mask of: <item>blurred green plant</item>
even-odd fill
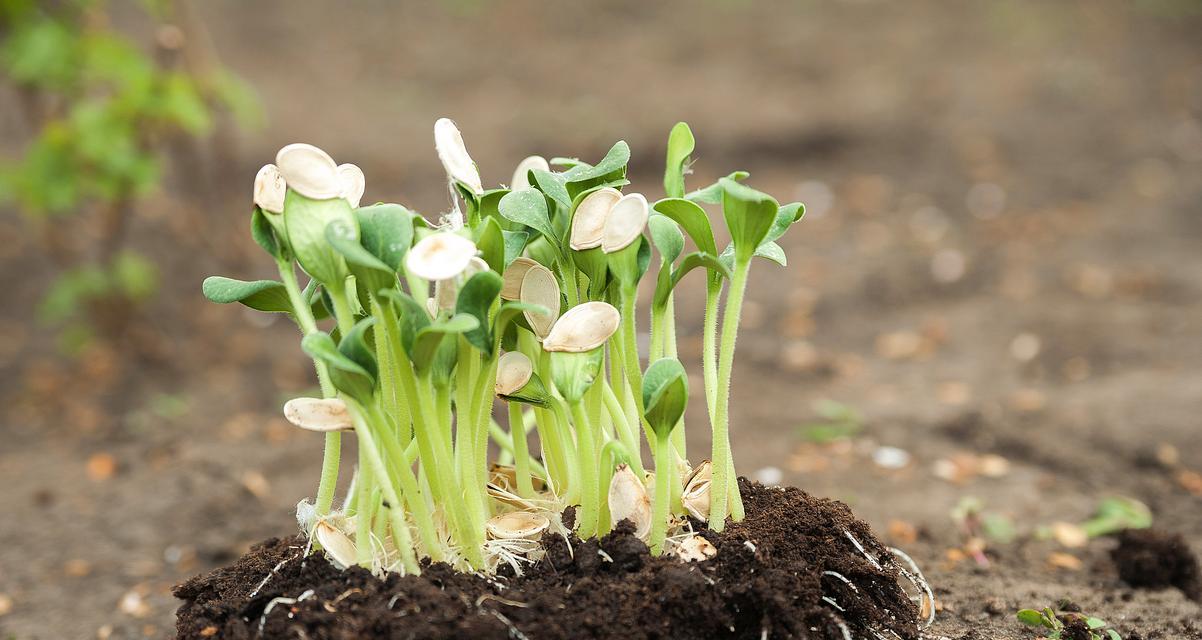
[[[803,440],[817,444],[828,444],[837,440],[851,438],[858,434],[863,428],[863,419],[859,412],[853,407],[830,399],[821,399],[814,403],[813,411],[821,420],[806,423],[799,427],[799,435]]]
[[[106,3],[101,0],[71,0],[49,3],[26,0],[0,0],[0,70],[12,86],[32,137],[19,158],[0,158],[0,203],[13,203],[24,213],[44,251],[56,264],[60,274],[43,297],[38,319],[60,326],[72,345],[88,340],[97,324],[98,301],[118,299],[125,304],[104,304],[106,313],[132,307],[152,296],[157,286],[156,268],[149,260],[124,247],[134,203],[160,184],[164,160],[175,144],[208,138],[222,118],[229,115],[240,124],[251,124],[257,116],[257,103],[249,87],[193,47],[186,50],[197,27],[187,24],[186,6],[178,2],[144,1],[140,6],[157,24],[153,53],[111,28]],[[119,327],[125,318],[124,311],[115,323],[110,316],[108,326]],[[64,224],[69,215],[86,222]]]
[[[1048,630],[1047,636],[1048,640],[1059,640],[1067,637],[1076,638],[1080,635],[1065,636],[1067,630],[1065,622],[1082,623],[1090,640],[1122,640],[1121,635],[1109,626],[1105,620],[1075,612],[1064,613],[1059,617],[1050,607],[1046,607],[1041,610],[1029,609],[1023,609],[1017,612],[1016,617],[1024,625]]]

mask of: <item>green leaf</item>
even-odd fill
[[[459,291],[456,303],[456,313],[473,317],[478,321],[478,326],[464,334],[465,339],[472,345],[484,353],[487,358],[492,358],[494,345],[489,323],[489,312],[494,302],[498,297],[503,285],[502,277],[492,270],[475,274],[465,283]]]
[[[436,321],[432,322],[417,332],[410,355],[416,369],[420,374],[427,370],[433,362],[436,354],[444,339],[450,335],[465,334],[479,327],[479,322],[475,317],[464,314],[457,314],[444,321]]]
[[[721,183],[721,179],[719,181],[701,189],[690,192],[683,197],[688,200],[699,203],[716,204],[722,204],[723,190]],[[750,174],[748,172],[739,170],[729,174],[724,179],[736,181],[742,181],[748,178]]]
[[[381,296],[391,301],[398,310],[400,337],[400,342],[406,353],[412,355],[417,335],[432,322],[426,309],[408,294],[397,289],[390,289],[379,292]]]
[[[400,205],[392,204],[376,204],[356,209],[354,214],[359,226],[359,241],[363,248],[394,272],[401,272],[405,256],[413,243],[415,214]]]
[[[1038,627],[1040,626],[1044,626],[1042,613],[1036,610],[1030,609],[1022,609],[1017,612],[1016,616],[1018,620],[1025,625]]]
[[[529,172],[532,178],[530,183],[557,204],[565,211],[570,210],[572,205],[572,199],[569,195],[566,185],[566,180],[562,174],[556,173],[541,169],[533,169]]]
[[[1143,529],[1152,526],[1153,518],[1150,509],[1143,503],[1135,499],[1121,496],[1114,496],[1103,499],[1099,504],[1094,517],[1081,525],[1089,537],[1093,538],[1111,534],[1126,529]]]
[[[730,279],[731,275],[728,265],[724,264],[720,259],[714,256],[700,252],[692,252],[683,258],[679,267],[672,271],[670,282],[666,288],[657,287],[653,304],[660,308],[666,303],[669,294],[689,272],[697,268],[705,268],[717,277]]]
[[[543,306],[515,301],[506,301],[501,306],[493,319],[493,331],[494,337],[505,333],[509,325],[515,321],[523,318],[524,312],[547,314],[551,312]]]
[[[366,317],[358,321],[346,335],[341,337],[338,348],[341,353],[358,364],[375,378],[378,374],[378,366],[372,348],[367,344],[366,333],[376,322],[376,317]]]
[[[772,226],[765,239],[762,243],[774,241],[782,237],[789,227],[802,219],[805,213],[805,208],[803,204],[799,202],[795,202],[780,207],[776,215]]]
[[[218,276],[210,276],[203,281],[202,290],[206,298],[213,302],[224,304],[237,302],[257,311],[290,313],[294,310],[283,283],[274,280],[244,281]]]
[[[619,141],[610,150],[602,160],[592,167],[582,164],[574,167],[563,174],[567,182],[566,187],[569,194],[573,199],[577,194],[596,186],[623,179],[626,173],[627,164],[630,157],[630,151],[626,141]]]
[[[477,210],[480,219],[499,216],[499,201],[511,190],[502,188],[486,190],[481,196],[480,194],[477,204]]]
[[[348,274],[345,261],[326,241],[325,230],[331,221],[343,220],[354,226],[355,220],[349,205],[345,199],[311,200],[289,189],[285,198],[284,220],[289,242],[298,262],[307,273],[327,286],[333,283],[341,283]]]
[[[1100,629],[1106,627],[1107,623],[1103,620],[1099,618],[1090,616],[1086,618],[1086,622],[1087,626],[1091,629]]]
[[[648,218],[648,226],[653,243],[665,262],[673,263],[683,250],[684,246],[684,237],[677,223],[663,215],[653,215]]]
[[[723,202],[723,215],[734,246],[736,262],[750,261],[774,223],[779,206],[776,200],[766,194],[724,177],[719,182],[724,189]]]
[[[604,358],[604,349],[599,347],[590,351],[582,352],[551,352],[549,357],[551,380],[562,396],[570,403],[579,402],[600,373]]]
[[[1116,631],[1112,629],[1108,629],[1106,633],[1110,640],[1123,640],[1120,634]]]
[[[375,377],[354,360],[342,353],[335,344],[330,335],[320,332],[304,336],[301,345],[305,353],[327,365],[331,381],[336,388],[362,403],[370,402],[375,383]]]
[[[669,135],[666,156],[666,168],[664,178],[664,186],[665,194],[670,198],[682,198],[685,193],[685,185],[684,174],[691,155],[695,147],[695,138],[686,122],[678,122],[672,129]]]
[[[386,274],[392,274],[390,266],[384,263],[361,245],[358,236],[358,229],[352,224],[345,220],[333,220],[326,226],[325,237],[330,246],[337,252],[351,265],[379,271]]]
[[[505,260],[506,252],[505,237],[499,222],[493,217],[487,217],[478,227],[478,234],[475,241],[477,247],[480,251],[482,259],[489,265],[490,269],[499,273],[503,271],[507,264]]]
[[[653,211],[669,218],[678,224],[694,243],[701,252],[713,255],[718,255],[718,251],[709,219],[704,209],[695,203],[688,200],[676,198],[670,198],[658,201],[652,206]]]
[[[255,206],[252,213],[251,228],[252,237],[259,246],[272,256],[280,260],[287,259],[287,251],[277,236],[275,229],[264,213],[259,207]]]
[[[499,212],[504,218],[524,225],[537,231],[550,241],[553,245],[557,247],[557,239],[548,213],[546,200],[542,193],[534,189],[525,189],[517,191],[513,191],[504,196],[499,203]]]
[[[662,440],[667,437],[683,415],[688,401],[688,385],[687,374],[682,364],[674,358],[663,358],[651,364],[647,369],[643,378],[642,393],[645,410],[644,414],[653,429]]]
[[[529,240],[529,234],[524,231],[508,231],[502,230],[504,241],[504,266],[508,267],[517,257],[521,256]],[[504,268],[499,271],[503,272]]]

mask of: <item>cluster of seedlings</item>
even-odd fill
[[[702,560],[715,551],[704,539],[690,534],[686,514],[707,522],[713,532],[745,516],[728,444],[729,398],[735,342],[748,273],[755,257],[786,262],[777,240],[804,214],[801,203],[785,205],[739,182],[748,176],[738,171],[696,192],[684,190],[694,139],[684,122],[673,128],[669,140],[663,199],[651,203],[640,193],[624,193],[629,147],[620,141],[596,165],[566,158],[529,157],[519,164],[509,187],[486,189],[454,123],[444,118],[435,124],[435,147],[448,176],[452,208],[435,223],[398,204],[359,205],[366,186],[362,171],[308,144],[289,144],[255,178],[252,236],[277,262],[281,279],[249,282],[211,276],[203,291],[213,301],[290,314],[304,335],[300,347],[314,360],[323,398],[294,398],[283,407],[286,418],[299,428],[326,433],[325,458],[316,500],[298,505],[298,519],[305,531],[337,564],[417,574],[422,557],[472,571],[491,572],[502,562],[516,567],[537,557],[543,533],[568,534],[560,515],[575,506],[575,533],[582,539],[603,535],[627,518],[654,552]],[[705,289],[703,380],[714,445],[709,460],[692,467],[686,456],[683,419],[690,381],[677,356],[673,290],[694,270]],[[359,442],[359,465],[340,509],[333,508],[342,432],[354,432]],[[635,300],[644,277],[654,282],[647,358],[640,351]],[[704,204],[720,205],[731,243],[720,251]],[[507,405],[505,425],[492,417],[496,398]],[[655,469],[643,468],[643,447],[650,450]],[[532,455],[531,432],[537,433],[542,455]],[[294,268],[298,265],[311,280],[302,288]],[[502,454],[490,462],[490,440]],[[328,332],[318,324],[332,317]]]
[[[1122,636],[1109,626],[1107,622],[1099,618],[1083,614],[1074,606],[1062,604],[1061,609],[1077,609],[1073,611],[1065,611],[1059,615],[1049,606],[1041,610],[1024,609],[1017,612],[1017,619],[1025,625],[1040,629],[1045,633],[1046,640],[1122,640]]]

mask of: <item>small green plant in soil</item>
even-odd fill
[[[1023,609],[1017,612],[1016,616],[1019,621],[1027,626],[1045,629],[1045,637],[1051,640],[1122,640],[1121,635],[1100,618],[1089,616],[1076,612],[1065,612],[1058,616],[1052,608],[1046,607],[1041,610]]]
[[[560,514],[575,506],[574,530],[583,539],[604,535],[628,518],[655,554],[707,554],[714,548],[693,534],[684,515],[692,514],[716,532],[745,516],[730,453],[730,396],[736,340],[749,272],[758,258],[785,265],[785,254],[776,241],[805,213],[801,203],[783,204],[743,183],[748,174],[738,171],[695,191],[685,187],[695,140],[687,124],[676,124],[668,139],[663,199],[627,192],[628,145],[619,141],[597,162],[533,156],[521,161],[508,186],[486,188],[455,124],[444,118],[435,124],[435,149],[447,173],[450,209],[437,219],[395,203],[362,204],[364,173],[307,144],[289,144],[256,177],[250,223],[252,236],[277,264],[279,280],[246,281],[212,276],[202,287],[210,300],[290,315],[302,332],[301,347],[313,360],[323,397],[291,399],[283,409],[289,422],[325,434],[325,458],[315,500],[298,504],[298,520],[307,534],[339,564],[416,574],[424,557],[463,569],[490,572],[503,563],[518,569],[537,555],[543,533],[568,534]],[[691,466],[684,438],[689,379],[678,359],[675,290],[686,279],[704,291],[702,386],[713,443],[708,460]],[[343,433],[354,433],[359,445],[357,471],[336,505],[336,486]],[[641,282],[653,293],[643,328],[636,307]],[[713,228],[722,220],[731,244],[721,249]],[[504,421],[494,420],[494,403],[502,403]],[[639,332],[649,333],[648,347],[640,352]],[[654,467],[643,467],[643,450],[650,452]],[[490,461],[490,441],[501,456]]]

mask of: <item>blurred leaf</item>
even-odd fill
[[[664,188],[666,196],[670,198],[683,198],[685,193],[685,182],[684,177],[690,157],[695,147],[695,140],[689,126],[684,122],[678,122],[672,129],[669,135],[666,156],[666,168],[664,178]]]

